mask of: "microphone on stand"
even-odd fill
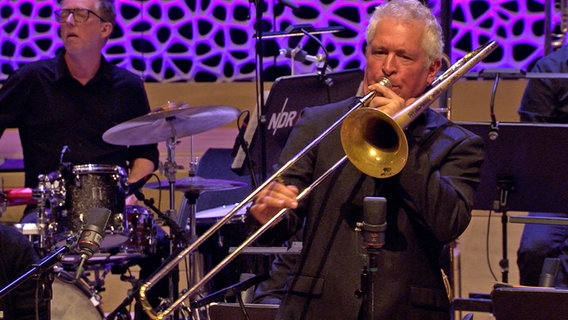
[[[387,225],[386,220],[386,199],[382,197],[365,197],[364,202],[363,221],[361,225],[363,240],[363,245],[369,249],[379,249],[385,244],[385,233]]]
[[[104,208],[91,208],[88,217],[78,242],[80,261],[75,279],[78,280],[81,276],[84,270],[84,264],[90,257],[100,249],[101,242],[104,238],[106,227],[111,214],[111,210]]]
[[[129,196],[138,192],[152,176],[152,174],[150,174],[145,176],[137,181],[133,183],[127,183],[126,186],[126,196]]]
[[[359,311],[358,319],[373,319],[375,311],[373,273],[377,271],[378,267],[377,259],[380,248],[385,244],[385,233],[387,225],[386,220],[386,199],[382,197],[364,197],[363,221],[357,224],[361,229],[363,240],[363,246],[367,249],[368,262],[363,269],[361,276],[361,289],[355,292],[357,298],[364,298]]]

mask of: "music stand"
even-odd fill
[[[556,124],[512,123],[498,123],[498,138],[492,141],[488,134],[491,129],[491,123],[469,122],[456,122],[461,126],[482,137],[485,142],[485,160],[481,168],[481,182],[475,195],[474,209],[502,211],[503,247],[503,258],[500,264],[502,268],[503,282],[508,282],[507,235],[507,211],[568,212],[568,204],[565,200],[565,192],[568,188],[568,168],[565,163],[568,158],[568,125]]]
[[[256,107],[244,132],[244,139],[249,146],[249,154],[254,163],[255,169],[260,170],[254,173],[264,177],[263,168],[257,167],[264,161],[260,160],[262,156],[266,157],[267,170],[272,170],[272,166],[276,165],[282,149],[288,138],[293,126],[298,119],[301,111],[306,107],[326,104],[343,100],[356,95],[363,78],[363,71],[356,69],[327,73],[325,82],[319,75],[313,74],[294,76],[287,76],[276,79],[269,93],[265,106],[266,125],[260,127],[265,129],[266,144],[267,148],[265,155],[261,155],[260,134]],[[241,175],[251,174],[245,164],[247,154],[241,145],[230,168]]]

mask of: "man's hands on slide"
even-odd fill
[[[292,185],[287,186],[279,182],[273,182],[260,192],[255,198],[254,203],[249,209],[249,211],[258,222],[265,224],[283,208],[295,209],[298,205],[297,198],[299,191],[297,187]]]

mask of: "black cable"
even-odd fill
[[[326,78],[326,74],[328,66],[328,60],[329,56],[328,52],[322,42],[314,35],[309,32],[303,28],[300,28],[300,31],[313,40],[317,43],[324,53],[324,57],[325,57],[323,64],[320,68],[318,65],[318,75],[319,79],[329,86],[333,86],[333,80],[331,79]]]
[[[489,253],[489,246],[490,240],[489,242],[491,219],[493,210],[489,210],[488,221],[487,225],[486,238],[486,261],[488,265],[489,270],[494,280],[494,281],[498,281],[496,276],[491,265],[491,263]]]

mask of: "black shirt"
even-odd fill
[[[128,169],[128,163],[137,158],[146,158],[154,162],[157,169],[159,154],[156,144],[129,147],[109,144],[103,141],[102,134],[111,127],[131,119],[148,113],[150,108],[142,80],[131,72],[113,65],[101,56],[101,66],[93,79],[84,86],[72,77],[65,63],[62,51],[57,57],[28,64],[17,70],[6,82],[0,90],[0,132],[5,128],[18,127],[23,150],[25,173],[25,187],[37,187],[37,175],[48,174],[59,169],[63,147],[68,145],[69,151],[65,155],[63,160],[73,165],[92,164],[118,165]]]

